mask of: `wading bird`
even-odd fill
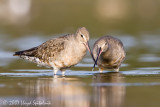
[[[100,72],[103,72],[104,69],[112,69],[117,72],[118,72],[122,62],[124,61],[126,54],[124,50],[123,43],[118,39],[111,36],[104,36],[102,37],[95,42],[93,48],[93,55],[95,60],[95,64],[94,63],[93,69],[93,71],[96,64],[97,66],[98,65]]]
[[[64,75],[66,69],[72,66],[77,64],[78,62],[82,60],[86,53],[87,48],[90,53],[92,56],[88,42],[89,40],[89,34],[88,30],[84,27],[80,27],[75,34],[71,34],[65,35],[61,37],[51,39],[36,47],[31,48],[31,49],[15,52],[14,56],[19,56],[22,58],[38,64],[39,66],[52,67],[54,72],[55,75],[59,69],[60,70],[62,71],[62,75]]]

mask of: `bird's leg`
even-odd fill
[[[99,68],[99,72],[102,73],[104,69],[103,68]]]
[[[113,70],[116,72],[119,72],[119,68]]]
[[[63,69],[60,71],[62,72],[62,76],[65,76],[65,71],[67,70]]]
[[[56,74],[59,69],[55,68],[53,70],[55,76]]]

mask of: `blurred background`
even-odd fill
[[[79,106],[83,103],[87,107],[91,105],[96,107],[100,106],[119,107],[123,104],[127,107],[135,106],[139,105],[147,107],[153,106],[155,107],[159,105],[159,100],[160,78],[160,46],[160,0],[0,0],[0,76],[1,80],[0,85],[0,90],[1,98],[6,99],[6,97],[8,102],[12,98],[22,99],[26,96],[31,96],[31,99],[42,97],[46,99],[49,96],[56,105],[64,105],[74,107],[77,103],[73,103],[75,98],[81,98],[77,101]],[[120,74],[108,74],[91,76],[96,72],[91,72],[91,69],[93,62],[89,54],[75,67],[71,68],[65,75],[72,75],[73,77],[60,78],[61,80],[57,82],[51,80],[52,73],[50,69],[43,70],[47,68],[39,68],[34,64],[12,56],[15,51],[27,49],[39,45],[49,39],[69,33],[75,33],[77,29],[82,26],[86,27],[90,33],[90,44],[91,48],[96,40],[100,37],[106,35],[111,35],[122,40],[127,54],[126,60],[122,65]],[[63,93],[54,89],[54,87],[58,87],[61,91],[65,86],[68,90]],[[77,83],[81,87],[77,90]],[[56,97],[50,95],[58,93]],[[104,85],[99,83],[110,83]],[[37,78],[29,78],[34,76]],[[61,98],[57,100],[57,96]],[[68,87],[73,87],[72,90]],[[74,88],[77,91],[72,91]],[[23,77],[18,79],[17,77]],[[44,83],[47,85],[44,87]],[[70,85],[66,85],[67,82]],[[1,102],[0,105],[4,105]],[[137,76],[137,74],[142,76]],[[154,86],[155,84],[159,86]]]
[[[91,48],[93,45],[95,40],[102,36],[107,35],[112,35],[122,40],[123,43],[127,52],[127,59],[126,63],[132,63],[133,67],[140,66],[139,61],[144,62],[148,61],[151,62],[160,61],[160,47],[159,49],[160,41],[160,19],[160,0],[152,1],[154,0],[90,0],[83,0],[79,1],[71,0],[46,0],[48,1],[40,0],[0,0],[0,58],[5,57],[10,57],[14,51],[22,50],[36,46],[53,37],[68,33],[75,33],[77,28],[84,26],[89,30],[91,39],[90,42]],[[143,63],[143,66],[147,66],[151,64]],[[156,63],[152,66],[160,66]],[[1,65],[5,64],[0,64]]]
[[[8,35],[12,37],[17,37],[36,34],[41,34],[47,36],[58,33],[58,34],[63,33],[75,32],[76,29],[81,26],[84,26],[88,28],[90,32],[92,37],[100,36],[111,33],[122,34],[127,34],[135,36],[141,35],[145,33],[153,33],[159,34],[160,22],[160,1],[158,0],[155,1],[151,0],[93,0],[83,0],[79,1],[71,0],[63,1],[65,0],[46,0],[48,1],[40,0],[0,0],[0,30],[1,34]]]

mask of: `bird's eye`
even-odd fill
[[[83,35],[80,36],[83,38]]]

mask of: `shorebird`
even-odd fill
[[[95,60],[95,63],[92,70],[94,70],[95,65],[98,65],[100,73],[101,71],[102,73],[104,69],[112,69],[117,72],[118,72],[122,62],[124,61],[126,54],[124,50],[123,43],[118,39],[111,36],[104,36],[102,37],[95,42],[93,48],[93,56]]]
[[[80,27],[75,34],[68,34],[61,37],[51,39],[36,47],[31,48],[31,49],[15,52],[14,56],[19,56],[24,59],[28,60],[32,62],[37,63],[37,65],[42,66],[48,67],[52,67],[53,69],[54,74],[56,74],[58,70],[60,70],[62,71],[62,75],[64,75],[66,69],[72,66],[77,64],[78,62],[82,60],[86,53],[87,50],[87,48],[90,53],[92,56],[88,42],[89,40],[89,34],[88,30],[84,27]],[[93,59],[93,56],[92,57]]]

